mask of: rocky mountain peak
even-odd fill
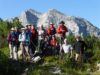
[[[65,24],[69,31],[75,35],[78,34],[82,34],[84,36],[90,35],[93,36],[100,37],[100,29],[96,27],[91,23],[87,20],[83,18],[74,16],[68,16],[67,14],[67,16],[61,12],[55,9],[50,9],[45,13],[41,14],[41,13],[36,11],[32,9],[28,9],[30,10],[25,11],[20,15],[19,20],[23,23],[21,24],[25,26],[27,24],[33,24],[37,26],[39,26],[43,25],[44,27],[48,27],[48,26],[51,22],[55,24],[55,28],[56,27],[58,26],[60,21],[65,21]]]

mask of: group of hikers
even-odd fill
[[[87,47],[86,43],[81,39],[81,36],[76,36],[76,41],[73,45],[69,44],[69,43],[66,37],[66,33],[68,32],[68,28],[65,26],[65,22],[63,21],[61,21],[56,29],[53,23],[49,23],[51,24],[46,28],[45,28],[42,26],[41,26],[37,28],[33,25],[25,25],[27,26],[20,29],[16,27],[12,28],[11,29],[9,33],[8,32],[8,36],[7,38],[10,51],[10,58],[14,60],[18,60],[18,52],[20,48],[22,52],[22,60],[25,61],[26,61],[28,57],[30,61],[31,61],[34,56],[35,52],[38,50],[40,54],[41,57],[49,55],[59,55],[63,56],[65,53],[68,57],[72,57],[73,51],[74,49],[75,51],[75,60],[78,61],[81,56],[81,59],[83,59],[84,55],[84,51]],[[59,41],[57,35],[59,35]]]

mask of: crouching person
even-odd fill
[[[26,61],[27,60],[27,56],[29,56],[30,58],[29,51],[29,47],[30,41],[30,37],[29,33],[26,32],[26,28],[22,28],[21,30],[22,30],[21,34],[19,36],[20,45],[22,52],[22,57],[23,61]]]
[[[68,43],[67,39],[64,39],[64,44],[62,44],[61,50],[61,54],[62,58],[63,56],[67,59],[72,57],[72,49],[73,49],[71,45]],[[62,54],[62,52],[63,52],[63,53]]]
[[[10,58],[14,60],[18,60],[17,49],[18,39],[16,34],[15,33],[15,29],[13,28],[11,28],[11,31],[9,33],[7,38],[9,46],[10,52]]]
[[[50,41],[51,47],[52,45],[52,54],[54,55],[59,54],[60,48],[60,46],[55,36],[52,36],[52,39]]]
[[[42,56],[45,56],[52,55],[52,50],[51,52],[52,48],[51,45],[47,37],[46,36],[42,45]]]

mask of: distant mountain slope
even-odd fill
[[[23,23],[21,24],[25,26],[27,24],[34,24],[38,26],[44,25],[42,26],[47,27],[48,27],[48,26],[50,23],[51,22],[55,24],[55,26],[59,25],[59,22],[63,20],[64,22],[65,20],[65,24],[68,28],[70,32],[76,35],[76,34],[80,34],[85,36],[88,35],[93,35],[99,37],[100,37],[100,29],[94,26],[92,25],[94,24],[92,24],[88,21],[83,18],[72,16],[67,16],[64,14],[60,12],[55,9],[52,9],[48,10],[48,12],[41,14],[41,13],[31,9],[28,10],[24,12],[20,15],[19,20]]]
[[[39,18],[41,14],[41,13],[38,12],[34,10],[30,9],[29,10],[22,12],[19,18],[20,22],[21,20],[22,25],[24,25],[24,26],[28,24],[35,24],[36,25]]]

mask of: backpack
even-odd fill
[[[12,45],[16,45],[18,42],[18,38],[16,34],[15,33],[15,32],[11,33],[10,34],[10,40]]]
[[[52,35],[56,33],[56,29],[54,27],[53,30],[51,32]]]
[[[49,35],[54,35],[56,33],[56,29],[54,27],[51,31],[51,27],[50,29],[49,27],[47,31]]]
[[[26,39],[25,37],[26,42],[30,42],[30,37],[31,37],[29,33],[26,33]]]

